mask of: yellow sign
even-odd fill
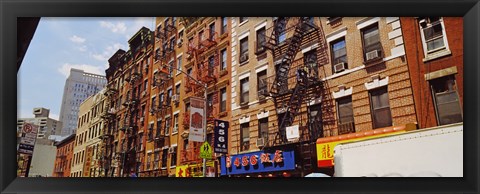
[[[175,176],[178,177],[203,177],[202,167],[202,163],[198,163],[200,164],[195,164],[178,166],[176,167],[176,171]],[[215,169],[214,168],[214,162],[212,161],[210,161],[206,163],[207,169]],[[207,177],[209,171],[207,170]]]
[[[191,177],[190,169],[189,169],[188,165],[184,165],[180,166],[177,166],[176,169],[175,177]]]
[[[212,154],[213,152],[212,148],[208,142],[204,142],[200,148],[200,158],[210,159],[212,158]]]
[[[316,145],[317,153],[318,167],[326,167],[333,166],[334,164],[334,149],[337,144],[357,141],[364,140],[381,137],[388,136],[401,133],[415,129],[416,129],[416,126],[412,124],[407,124],[405,128],[405,129],[393,132],[367,136],[362,137],[343,140],[331,142],[321,143],[317,143]]]

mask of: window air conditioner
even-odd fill
[[[343,62],[339,63],[338,63],[334,65],[334,69],[335,73],[345,70],[345,63]]]
[[[258,138],[256,142],[256,146],[260,148],[260,147],[264,147],[265,145],[265,139],[263,138]]]
[[[242,54],[240,58],[240,62],[243,62],[248,60],[248,53],[243,53],[245,54]]]
[[[170,154],[174,153],[174,147],[169,147],[168,152]]]
[[[378,58],[379,56],[379,52],[378,50],[375,50],[371,51],[367,53],[366,54],[366,59],[367,61]]]

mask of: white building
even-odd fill
[[[90,96],[99,92],[106,85],[107,81],[105,76],[85,72],[82,70],[72,68],[70,71],[70,74],[65,83],[59,119],[63,122],[63,127],[61,131],[61,136],[67,136],[74,133],[77,127],[78,115],[79,111],[79,107],[82,102]]]

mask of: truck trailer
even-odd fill
[[[420,129],[381,137],[339,144],[335,146],[334,151],[334,177],[463,177],[463,123],[447,125],[432,128]]]

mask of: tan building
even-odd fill
[[[250,18],[242,17],[232,21],[232,101],[232,148],[230,158],[235,159],[236,155],[260,151],[265,153],[277,150],[294,154],[297,168],[283,169],[272,169],[273,176],[303,176],[320,168],[315,161],[315,140],[320,138],[392,126],[399,126],[416,122],[412,92],[401,34],[398,23],[393,23],[399,18],[351,18],[333,17],[323,18],[313,17],[291,18]],[[247,176],[249,172],[241,172],[235,176]],[[331,169],[320,169],[329,174]]]
[[[99,177],[101,172],[100,160],[101,154],[101,142],[102,130],[104,127],[103,120],[101,116],[104,110],[105,102],[105,89],[102,89],[100,92],[87,98],[80,106],[79,111],[78,129],[76,130],[75,141],[75,145],[73,153],[71,173],[70,177]]]

